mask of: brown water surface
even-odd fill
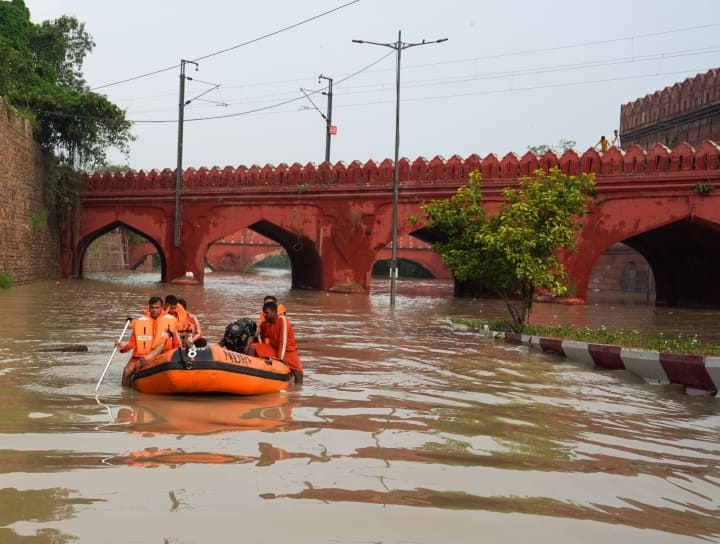
[[[625,372],[599,371],[537,352],[484,339],[443,319],[452,314],[494,319],[505,317],[498,301],[453,299],[451,284],[436,281],[400,282],[396,309],[388,307],[388,283],[375,281],[370,296],[291,290],[287,275],[209,276],[205,288],[157,284],[155,275],[136,274],[18,286],[0,293],[3,311],[0,339],[0,543],[305,543],[425,543],[624,542],[641,543],[720,542],[720,399],[685,396],[679,388],[649,385]],[[287,393],[251,398],[215,397],[159,397],[134,393],[118,386],[126,355],[116,356],[96,398],[95,386],[128,314],[136,316],[151,294],[186,296],[191,311],[199,315],[210,340],[217,340],[229,320],[257,316],[264,294],[275,294],[289,308],[307,375],[303,388]],[[720,342],[716,327],[720,313],[605,304],[571,307],[544,304],[537,307],[535,321],[695,334]],[[88,353],[50,353],[35,351],[47,343],[87,344]]]

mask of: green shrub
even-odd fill
[[[13,277],[10,273],[6,272],[0,272],[0,288],[5,289],[9,289],[14,282],[15,281]]]

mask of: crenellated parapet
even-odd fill
[[[508,153],[500,159],[492,153],[483,158],[475,154],[463,158],[456,154],[448,159],[438,156],[430,160],[420,156],[412,161],[406,158],[400,159],[398,165],[398,179],[402,184],[461,183],[467,181],[470,172],[479,170],[485,180],[515,180],[519,177],[529,175],[538,169],[547,170],[556,167],[566,174],[594,173],[598,178],[632,176],[669,172],[716,171],[720,168],[720,145],[708,140],[696,148],[682,142],[671,149],[659,143],[648,150],[632,145],[627,151],[611,147],[605,154],[591,148],[581,154],[571,148],[559,155],[550,150],[539,156],[529,151],[520,157],[515,153]],[[373,160],[365,162],[308,164],[250,166],[186,169],[183,173],[183,191],[211,192],[215,190],[241,190],[246,187],[283,188],[294,186],[299,190],[327,188],[333,186],[386,186],[392,183],[394,172],[393,160],[386,159],[379,163]],[[81,192],[106,192],[168,191],[176,188],[175,171],[165,169],[161,171],[133,171],[86,175],[82,178]]]
[[[698,109],[711,104],[716,104],[720,102],[720,69],[714,68],[709,71],[670,86],[629,103],[621,106],[622,130],[626,132],[650,125],[654,125],[660,121],[697,111]]]

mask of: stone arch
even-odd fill
[[[166,257],[163,251],[161,244],[146,233],[122,221],[114,221],[89,233],[79,240],[75,249],[73,261],[73,276],[79,278],[84,277],[84,262],[89,248],[94,241],[109,233],[119,228],[123,228],[135,233],[143,238],[155,248],[155,252],[159,255],[161,271],[160,273],[161,281],[166,281],[167,271]]]
[[[292,288],[319,289],[323,284],[323,269],[321,259],[314,242],[298,232],[293,232],[265,220],[261,220],[247,226],[247,228],[273,241],[282,246],[290,259],[292,274]]]

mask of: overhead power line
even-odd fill
[[[451,85],[466,84],[479,81],[496,80],[569,71],[574,71],[626,64],[636,64],[687,56],[708,54],[719,52],[720,48],[701,49],[673,51],[660,54],[654,54],[634,57],[601,59],[596,61],[558,65],[537,66],[525,69],[496,72],[479,73],[471,76],[414,80],[408,82],[404,87],[411,88],[419,87],[424,88]],[[293,91],[291,97],[282,100],[277,96],[267,95],[255,96],[244,99],[243,102],[246,106],[252,103],[266,103],[270,100],[274,101],[271,105],[226,115],[237,116],[259,112],[265,109],[274,109],[301,99]],[[383,83],[346,87],[343,96],[377,93],[390,90],[390,85]],[[370,65],[337,80],[336,86],[370,69],[392,53],[392,51]],[[173,122],[169,119],[160,121],[148,120],[133,120],[138,123]],[[239,104],[231,99],[226,101],[230,107]],[[143,112],[149,114],[164,111],[155,109]],[[312,95],[322,91],[307,91]],[[199,117],[194,120],[202,120],[207,118]],[[383,102],[372,101],[367,104]]]
[[[199,57],[190,60],[196,62],[234,50],[244,46],[249,45],[298,27],[357,3],[361,0],[351,0],[351,1],[332,9],[313,16],[293,24],[260,36],[239,44]],[[94,87],[89,89],[93,91],[125,83],[147,77],[155,75],[178,68],[181,63],[176,63],[171,66],[118,81]]]
[[[194,118],[184,119],[185,122],[212,120],[236,117],[264,111],[276,108],[295,102],[302,100],[307,96],[304,94],[289,99],[265,106],[260,107],[231,114]],[[339,80],[336,85],[341,83],[369,69],[394,53],[391,51],[372,63],[357,71]],[[128,120],[133,123],[146,123],[150,124],[171,123],[176,123],[178,119],[169,119],[165,120]],[[321,93],[322,89],[307,92],[310,95]]]

